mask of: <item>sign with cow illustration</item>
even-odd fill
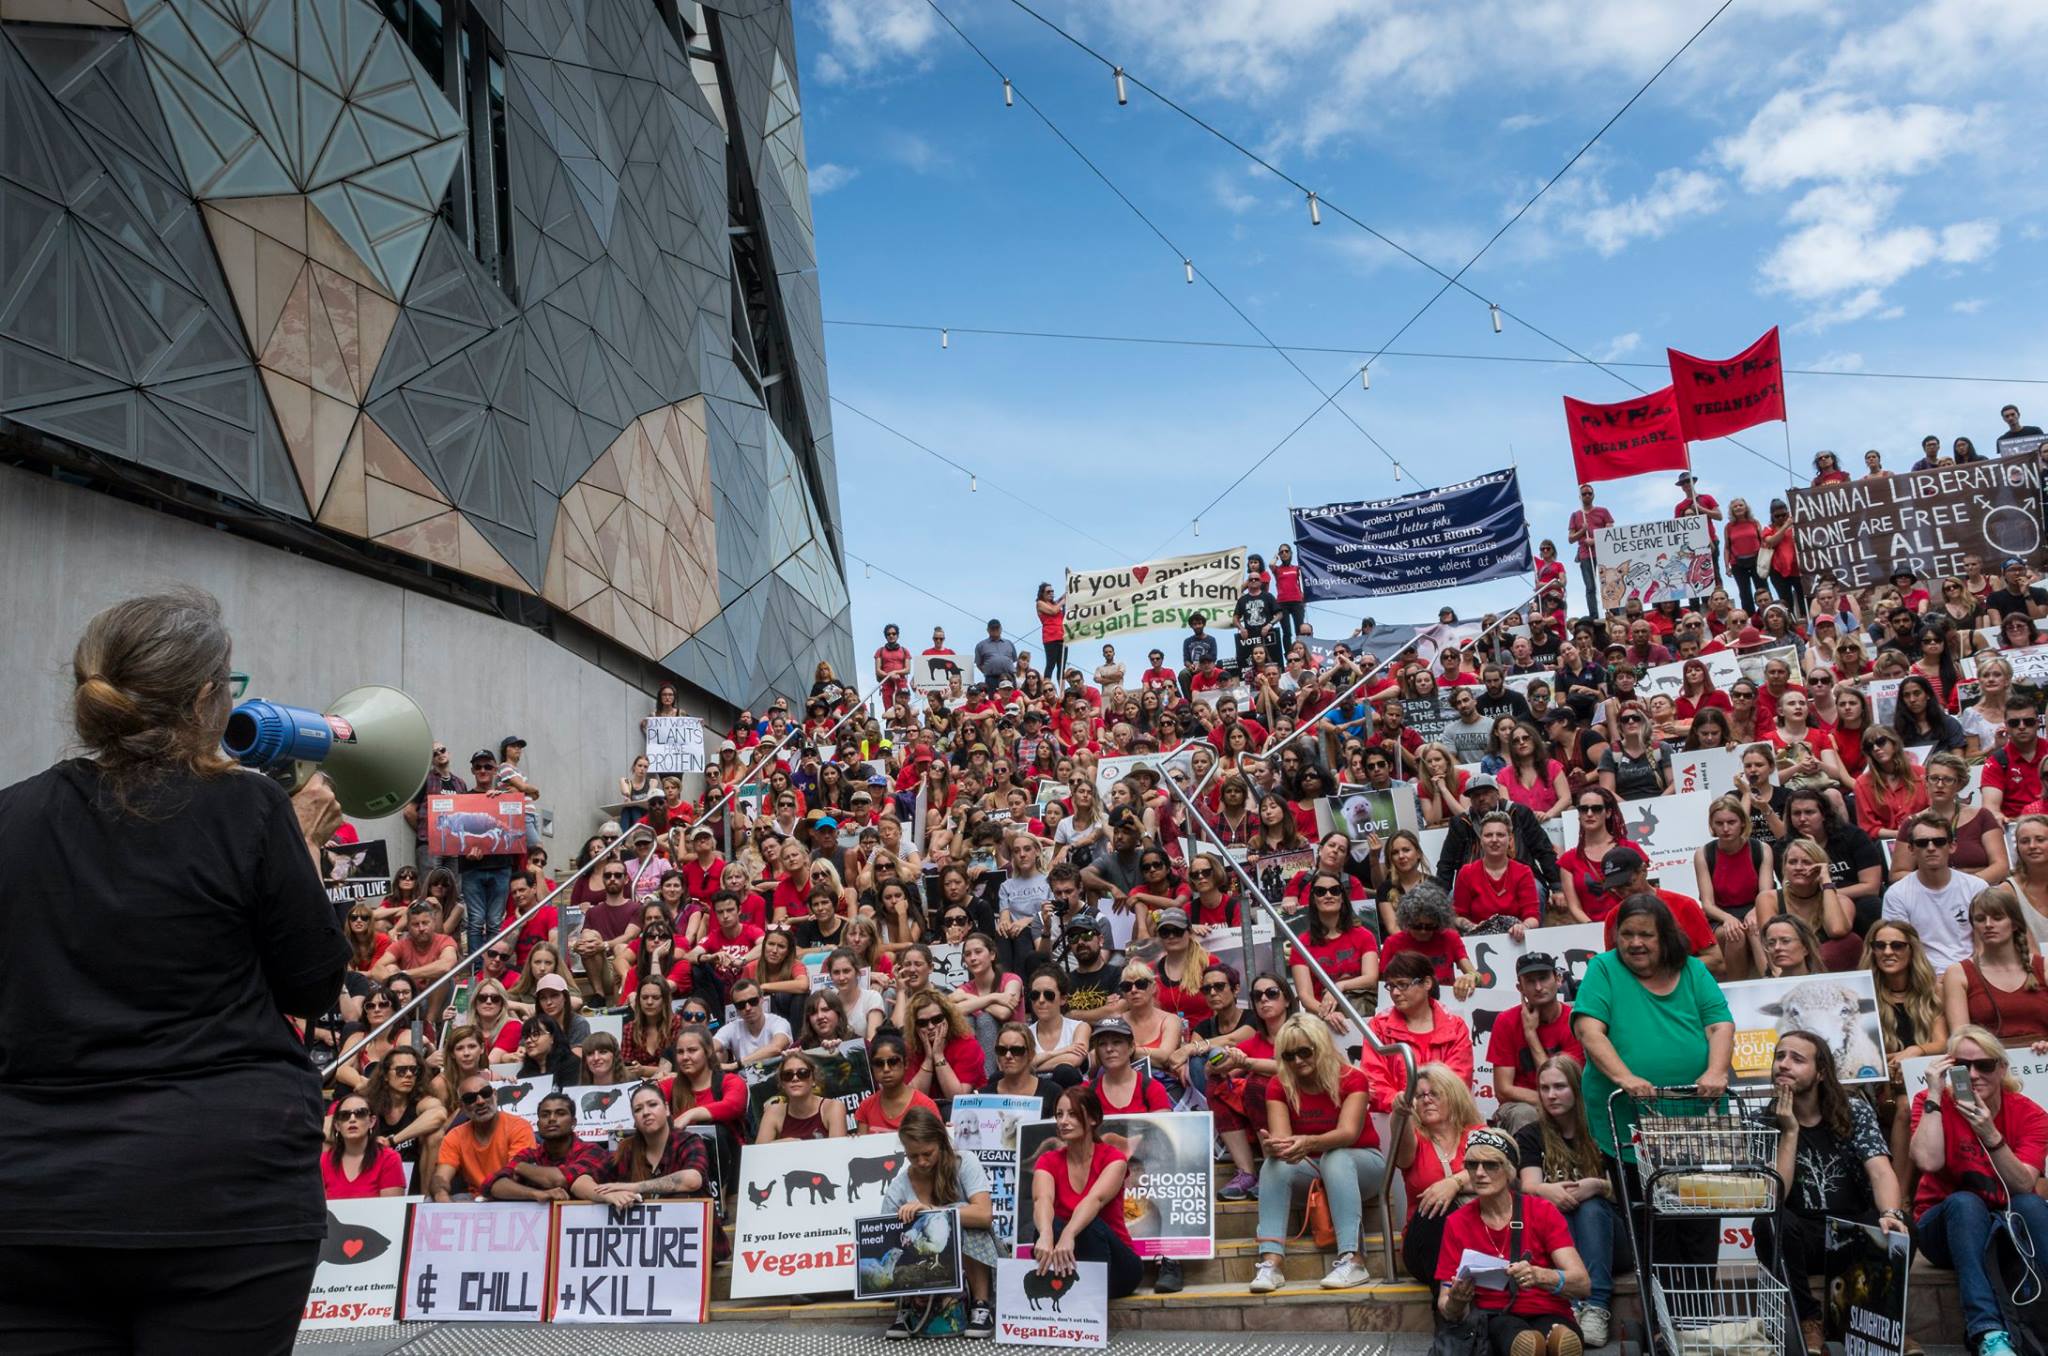
[[[1064,1348],[1101,1348],[1107,1346],[1109,1329],[1107,1264],[1097,1262],[1076,1262],[1073,1273],[1040,1272],[1032,1259],[999,1259],[996,1271],[996,1341],[1001,1344],[1048,1346]]]
[[[1810,976],[1788,976],[1722,984],[1736,1030],[1731,1082],[1740,1088],[1769,1086],[1773,1054],[1779,1034],[1796,1030],[1810,1031],[1827,1041],[1843,1083],[1886,1083],[1888,1069],[1872,974],[1866,970]]]
[[[892,1133],[845,1138],[748,1145],[741,1152],[732,1257],[731,1295],[735,1299],[853,1291],[856,1277],[855,1219],[877,1213],[882,1193],[906,1161],[899,1139]]]

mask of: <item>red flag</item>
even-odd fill
[[[1577,478],[1583,484],[1663,470],[1685,469],[1689,463],[1672,388],[1667,388],[1615,404],[1597,405],[1565,397],[1564,401]]]
[[[1668,348],[1669,366],[1684,436],[1690,441],[1729,435],[1760,423],[1786,418],[1778,327],[1774,326],[1748,349],[1725,362],[1701,359]]]

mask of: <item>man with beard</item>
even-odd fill
[[[1067,1012],[1070,1017],[1090,1024],[1123,1011],[1123,1001],[1118,992],[1121,968],[1112,964],[1104,944],[1100,924],[1092,912],[1082,912],[1067,923],[1066,936],[1071,962],[1066,972],[1070,986]]]
[[[573,1199],[568,1189],[578,1176],[600,1171],[605,1156],[599,1146],[583,1143],[575,1134],[576,1113],[574,1100],[569,1094],[558,1091],[547,1093],[539,1102],[536,1114],[538,1145],[515,1152],[509,1164],[490,1179],[482,1194],[496,1201],[565,1201]]]
[[[484,1194],[487,1184],[511,1163],[516,1153],[536,1146],[534,1132],[522,1119],[499,1111],[494,1087],[488,1076],[478,1073],[463,1079],[457,1091],[461,1109],[469,1118],[448,1131],[442,1141],[432,1179],[431,1198],[438,1202],[450,1202],[458,1190],[467,1197]]]

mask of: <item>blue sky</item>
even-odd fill
[[[1377,350],[1441,282],[1328,210],[1313,227],[1302,196],[1138,90],[1119,108],[1108,71],[1007,0],[939,0],[947,13],[1174,243],[1171,250],[1024,106],[922,0],[799,0],[803,98],[833,395],[979,473],[979,485],[841,406],[833,412],[848,547],[961,609],[849,564],[857,654],[868,655],[889,620],[920,645],[934,621],[970,644],[989,615],[1028,635],[1034,586],[1063,572],[1241,543],[1266,553],[1287,536],[1286,505],[1378,497],[1517,464],[1535,534],[1559,537],[1574,494],[1559,396],[1620,400],[1630,389],[1596,367],[1382,357],[1365,392],[1347,353],[1295,353],[1307,380],[1266,349],[1209,349],[980,336],[851,327],[853,321],[1261,343],[1218,290],[1280,344]],[[1910,5],[1784,0],[1733,5],[1464,279],[1475,290],[1594,358],[1661,363],[1665,346],[1724,357],[1779,323],[1788,367],[2048,379],[2042,240],[2048,189],[2025,73],[2048,62],[2048,7],[2037,0],[1938,0]],[[1048,18],[1419,255],[1453,272],[1715,11],[1717,0],[1208,0],[1033,0]],[[1989,445],[2006,399],[2048,424],[2048,386],[1788,376],[1792,460],[1807,475],[1813,451],[1881,449],[1903,468],[1927,431]],[[1557,359],[1562,351],[1512,321],[1496,336],[1484,305],[1454,289],[1400,338],[1398,350]],[[1761,500],[1784,486],[1785,432],[1773,423],[1741,436],[1775,467],[1723,441],[1694,446],[1694,463],[1711,493]],[[1391,621],[1512,604],[1526,589],[1500,584],[1311,609],[1320,634],[1343,635],[1363,612]],[[1667,515],[1678,497],[1668,475],[1606,486],[1601,497],[1624,522]],[[1347,379],[1347,391],[1191,531],[1191,517]],[[1400,485],[1346,412],[1406,467]],[[1645,388],[1665,384],[1657,369],[1620,369]],[[1187,285],[1180,253],[1216,285]]]

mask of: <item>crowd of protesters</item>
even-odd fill
[[[1568,524],[1589,607],[1570,616],[1565,564],[1542,542],[1533,607],[1485,619],[1479,641],[1391,657],[1313,637],[1290,549],[1253,557],[1230,616],[1194,616],[1177,653],[1076,663],[1061,598],[1041,587],[1024,643],[994,619],[965,655],[936,627],[918,656],[886,627],[864,706],[861,677],[819,663],[810,692],[742,714],[715,746],[701,796],[636,764],[620,777],[621,813],[559,863],[540,846],[500,864],[421,857],[347,920],[358,973],[321,1038],[339,1060],[325,1173],[332,1195],[395,1194],[408,1162],[436,1198],[627,1200],[728,1188],[742,1143],[896,1131],[911,1155],[890,1208],[986,1207],[986,1179],[946,1143],[948,1103],[980,1090],[1039,1097],[1058,1134],[1018,1194],[1036,1221],[1041,1267],[1103,1260],[1120,1295],[1144,1281],[1123,1222],[1124,1155],[1097,1133],[1103,1116],[1201,1106],[1213,1112],[1224,1200],[1258,1200],[1257,1294],[1278,1291],[1302,1193],[1319,1181],[1337,1242],[1324,1288],[1364,1284],[1364,1212],[1399,1172],[1407,1201],[1402,1265],[1436,1292],[1444,1323],[1481,1322],[1495,1339],[1606,1344],[1616,1273],[1630,1264],[1618,1205],[1635,1165],[1607,1121],[1609,1094],[1685,1084],[1717,1097],[1729,1087],[1734,1029],[1723,981],[1866,970],[1874,977],[1890,1080],[1850,1087],[1819,1034],[1787,1033],[1772,1066],[1787,1206],[1777,1225],[1807,1350],[1821,1350],[1812,1274],[1825,1215],[1909,1231],[1928,1260],[1957,1271],[1970,1342],[1984,1356],[2013,1349],[1986,1263],[1995,1227],[2048,1256],[2048,1114],[2018,1090],[2008,1051],[2048,1052],[2048,831],[2041,697],[2003,654],[2035,645],[2048,597],[2026,560],[1967,560],[1961,574],[1852,589],[1800,569],[1783,501],[1721,504],[1688,472],[1673,510],[1713,521],[1717,582],[1700,597],[1600,607],[1590,541],[1611,518],[1587,485]],[[1688,880],[1658,880],[1622,825],[1629,803],[1677,793],[1674,754],[1743,747]],[[1479,1038],[1454,1008],[1477,980],[1466,937],[1567,923],[1605,923],[1609,944],[1572,987],[1555,956],[1522,955],[1512,979],[1522,1002]],[[545,1072],[563,1086],[632,1082],[633,1131],[611,1149],[582,1143],[568,1097],[543,1102],[534,1125],[497,1111],[493,1084]],[[1318,809],[1343,787],[1412,787],[1421,825],[1444,830],[1435,861],[1408,829],[1354,839]],[[1301,939],[1250,975],[1211,952],[1260,909],[1244,887],[1259,878]],[[862,1047],[874,1088],[851,1113],[817,1088],[816,1054]],[[1511,1214],[1524,1226],[1510,1290],[1476,1288],[1456,1268],[1464,1250],[1496,1251]],[[464,970],[457,958],[625,836],[629,843]],[[472,758],[475,784],[535,792],[516,738]],[[360,1034],[429,989],[431,1019],[371,1042]],[[1669,1228],[1673,1260],[1713,1261],[1719,1230]],[[777,1096],[750,1118],[749,1066],[773,1064]],[[977,1274],[967,1331],[988,1333],[986,1274]],[[438,746],[431,789],[464,789]],[[592,1034],[588,1014],[621,1011],[623,1035]],[[1748,661],[1739,681],[1716,683],[1718,652]],[[1643,696],[1649,670],[1671,664],[1681,681]],[[1164,1293],[1183,1284],[1170,1259],[1151,1280]],[[1927,466],[1978,456],[1961,438]],[[1824,452],[1815,484],[1849,478]],[[1265,858],[1299,864],[1279,879],[1259,875]]]

